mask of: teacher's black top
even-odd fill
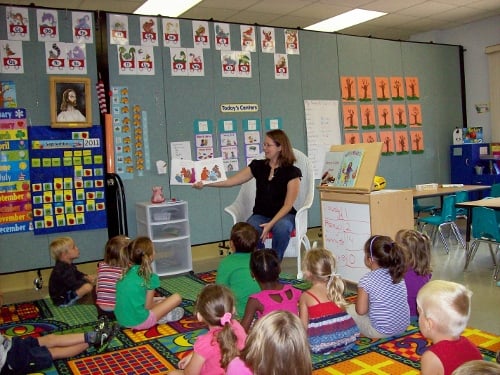
[[[302,176],[301,170],[297,166],[279,167],[274,170],[274,176],[269,180],[271,168],[267,160],[253,160],[249,166],[253,175],[256,180],[256,193],[255,204],[253,210],[254,214],[262,215],[270,218],[274,217],[284,204],[287,192],[287,185],[289,181]],[[289,213],[295,214],[296,210],[292,207]]]

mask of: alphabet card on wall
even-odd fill
[[[88,12],[72,12],[73,38],[73,43],[93,43],[93,20],[92,13]]]
[[[46,9],[36,9],[37,19],[37,29],[38,41],[59,41],[58,15],[56,10]]]
[[[0,40],[0,57],[1,61],[0,72],[6,74],[24,74],[24,63],[22,43],[21,41]]]

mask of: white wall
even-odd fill
[[[485,47],[500,43],[500,16],[495,16],[481,21],[475,22],[456,28],[444,30],[439,30],[413,35],[410,40],[414,41],[461,45],[465,48],[464,58],[466,89],[467,119],[469,127],[482,126],[484,134],[484,140],[487,142],[500,142],[500,139],[491,140],[491,117],[489,112],[478,114],[475,109],[475,104],[479,104],[486,103],[491,105],[489,97],[488,70],[488,65],[487,56],[485,53]],[[500,124],[495,124],[496,127],[500,127]]]

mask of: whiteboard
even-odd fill
[[[336,262],[337,272],[346,280],[357,283],[361,277],[369,271],[364,262],[364,244],[371,235],[370,214],[369,204],[350,203],[346,202],[322,201],[321,206],[323,221],[323,243],[325,248],[333,253],[336,258]]]
[[[313,165],[315,179],[320,179],[326,153],[332,145],[341,145],[341,141],[338,106],[338,101],[334,100],[304,100],[307,137],[307,143],[308,157]]]

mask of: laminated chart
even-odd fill
[[[45,234],[70,231],[105,228],[107,224],[105,205],[105,183],[104,154],[102,144],[102,130],[100,126],[82,129],[54,129],[47,126],[31,126],[29,130],[31,169],[31,182],[34,234]]]

